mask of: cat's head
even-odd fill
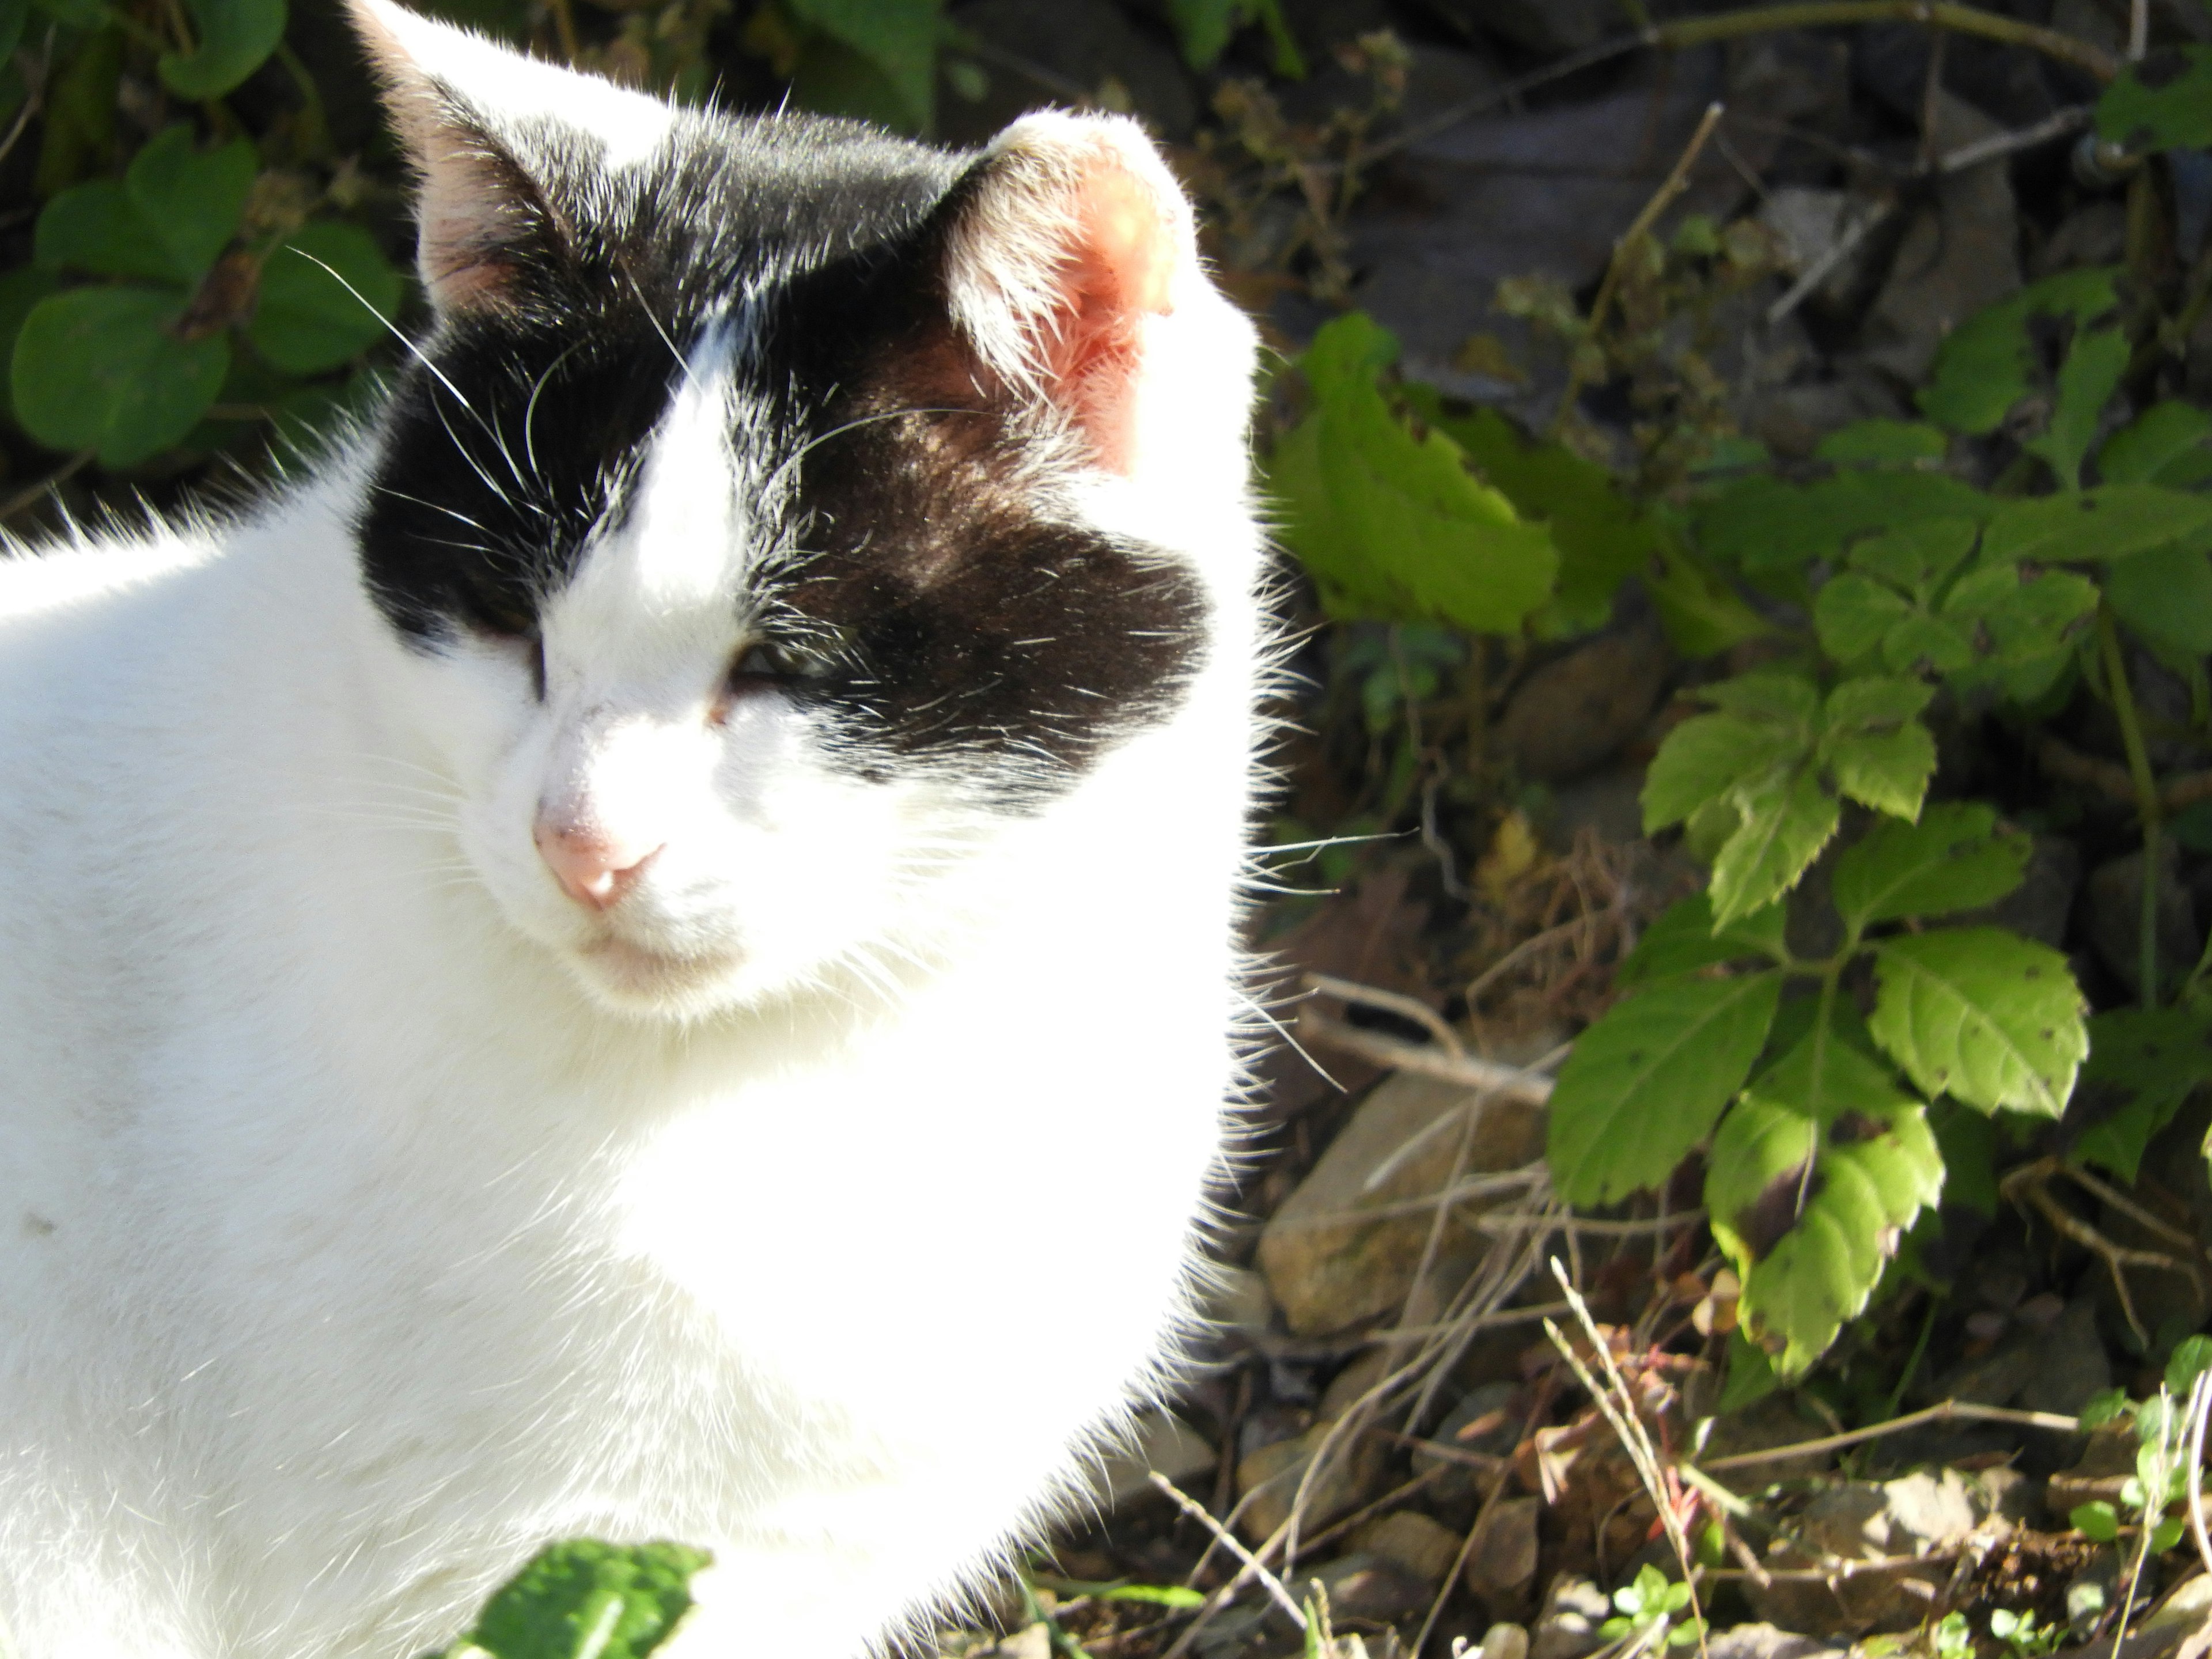
[[[1216,608],[1250,579],[1243,436],[1253,337],[1202,270],[1187,204],[1152,146],[1125,119],[1051,113],[1024,118],[981,155],[951,155],[844,122],[690,112],[534,61],[375,0],[353,0],[356,16],[419,179],[419,267],[435,314],[383,418],[357,526],[365,584],[396,641],[413,709],[459,793],[465,857],[511,924],[565,961],[606,1006],[689,1018],[927,950],[944,882],[1020,827],[1050,820],[1119,750],[1173,722],[1209,655]]]

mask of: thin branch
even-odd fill
[[[2068,1433],[2079,1432],[2080,1422],[2077,1417],[2050,1413],[1980,1405],[1972,1402],[1948,1401],[1875,1425],[1771,1449],[1735,1454],[1702,1461],[1699,1467],[1708,1473],[1717,1469],[1746,1467],[1814,1455],[1845,1448],[1928,1424],[1960,1419],[2000,1423]]]
[[[1423,1026],[1453,1059],[1465,1059],[1465,1051],[1456,1032],[1427,1005],[1410,996],[1322,974],[1307,974],[1304,982],[1315,992],[1397,1014]]]
[[[1261,1561],[1204,1508],[1156,1470],[1147,1474],[1152,1484],[1168,1496],[1184,1513],[1209,1528],[1219,1541],[1243,1562],[1247,1571],[1257,1577],[1269,1595],[1303,1632],[1308,1628],[1308,1619],[1303,1608],[1292,1599],[1280,1580],[1263,1565]]]
[[[1539,1106],[1549,1102],[1553,1079],[1540,1073],[1498,1064],[1470,1055],[1457,1059],[1427,1046],[1406,1042],[1353,1026],[1327,1015],[1308,1004],[1300,1009],[1297,1028],[1301,1036],[1388,1067],[1421,1073]]]
[[[0,523],[10,519],[42,499],[94,459],[94,451],[88,449],[77,453],[46,477],[17,493],[0,504]]]

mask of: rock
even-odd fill
[[[1561,782],[1592,770],[1641,732],[1664,689],[1672,659],[1656,628],[1641,627],[1593,639],[1537,669],[1516,690],[1496,729],[1498,742],[1526,779],[1548,783]]]
[[[1528,1659],[1581,1659],[1607,1644],[1598,1630],[1614,1613],[1609,1597],[1589,1579],[1563,1573],[1553,1580],[1530,1638]]]
[[[2141,997],[2141,907],[2143,886],[2143,854],[2139,851],[2106,862],[2090,875],[2082,896],[2084,927],[2100,959],[2121,981],[2131,997]],[[2202,941],[2192,901],[2178,877],[2178,848],[2170,838],[2161,841],[2156,916],[2158,968],[2162,991],[2193,969]]]
[[[1393,1358],[1388,1346],[1371,1347],[1338,1372],[1324,1390],[1316,1407],[1317,1417],[1331,1420],[1342,1418],[1391,1373]]]
[[[1103,1472],[1109,1506],[1118,1504],[1134,1496],[1155,1491],[1149,1477],[1154,1471],[1176,1483],[1217,1468],[1220,1454],[1202,1435],[1169,1410],[1157,1409],[1142,1413],[1135,1425],[1133,1445],[1119,1446],[1105,1458]]]
[[[1965,1539],[1984,1518],[1988,1496],[1955,1469],[1944,1469],[1940,1475],[1922,1472],[1883,1483],[1850,1482],[1830,1488],[1813,1498],[1798,1518],[1798,1534],[1817,1550],[1845,1560],[1929,1554]],[[1755,1613],[1787,1628],[1815,1629],[1858,1636],[1875,1630],[1902,1630],[1923,1621],[1929,1608],[1926,1587],[1947,1578],[1950,1566],[1945,1562],[1918,1570],[1901,1569],[1838,1580],[1833,1587],[1817,1582],[1778,1579],[1765,1586],[1747,1582],[1745,1593]],[[1770,1567],[1805,1567],[1817,1563],[1778,1540],[1767,1558]]]
[[[1973,1477],[1984,1493],[1978,1506],[1985,1515],[1996,1516],[2014,1526],[2035,1526],[2044,1519],[2043,1485],[2016,1468],[2000,1463],[1978,1471]]]
[[[1703,1460],[1736,1455],[1796,1443],[1813,1437],[1820,1431],[1807,1424],[1786,1395],[1773,1395],[1738,1410],[1716,1418],[1703,1448]],[[1721,1477],[1732,1489],[1751,1493],[1778,1480],[1819,1475],[1834,1464],[1832,1453],[1746,1465],[1724,1470]]]
[[[1044,105],[1066,105],[1079,98],[1138,115],[1160,136],[1176,142],[1188,138],[1200,112],[1191,83],[1177,54],[1166,43],[1137,29],[1110,0],[1057,0],[1047,8],[1020,0],[975,0],[952,9],[949,21],[993,50],[988,58],[969,56],[948,44],[939,94],[938,137],[955,144],[984,143],[1018,114]]]
[[[1838,358],[1836,379],[1809,381],[1767,389],[1750,399],[1746,416],[1749,433],[1781,454],[1797,459],[1810,457],[1822,439],[1841,427],[1865,418],[1903,418],[1911,413],[1882,375],[1859,359]]]
[[[1414,1575],[1432,1590],[1442,1584],[1459,1557],[1462,1537],[1428,1516],[1413,1510],[1401,1510],[1380,1517],[1357,1529],[1348,1540],[1353,1551],[1393,1561]]]
[[[1527,1630],[1520,1625],[1509,1622],[1492,1623],[1485,1632],[1479,1650],[1479,1659],[1528,1659],[1530,1652],[1530,1639]],[[1469,1656],[1469,1659],[1476,1659],[1476,1656]]]
[[[1875,201],[1856,199],[1846,191],[1784,185],[1771,191],[1756,216],[1776,237],[1785,270],[1795,278],[1821,264],[1851,227],[1877,211]],[[1869,240],[1863,238],[1852,250],[1832,264],[1808,298],[1833,313],[1844,311],[1869,277],[1871,268]]]
[[[1942,342],[1959,323],[2020,288],[2016,207],[2007,161],[2001,159],[1953,173],[1938,183],[1936,207],[1919,211],[1911,221],[1865,324],[1869,360],[1900,380],[1915,382],[1923,378]],[[1935,130],[1937,149],[1948,151],[2002,132],[2000,125],[1948,93],[1937,93]]]
[[[1822,1659],[1823,1656],[1843,1654],[1846,1649],[1814,1638],[1784,1631],[1767,1623],[1745,1623],[1711,1635],[1705,1645],[1706,1659]]]
[[[1327,1594],[1333,1623],[1355,1620],[1386,1624],[1425,1613],[1433,1598],[1433,1588],[1402,1564],[1377,1554],[1358,1551],[1336,1559],[1309,1574],[1301,1570],[1298,1583],[1291,1586],[1294,1595],[1304,1588],[1306,1579],[1318,1579]]]
[[[1333,1333],[1402,1305],[1423,1255],[1432,1219],[1425,1212],[1364,1219],[1362,1212],[1434,1194],[1449,1177],[1462,1134],[1443,1119],[1472,1107],[1478,1097],[1458,1085],[1402,1072],[1382,1081],[1362,1103],[1314,1168],[1278,1209],[1263,1231],[1256,1255],[1270,1290],[1293,1334],[1304,1336]],[[1466,1167],[1468,1174],[1495,1172],[1528,1164],[1543,1152],[1543,1118],[1538,1109],[1492,1097],[1480,1109]],[[1480,1256],[1485,1241],[1469,1228],[1448,1227],[1441,1252],[1463,1266]],[[1456,1212],[1463,1216],[1477,1207],[1463,1204]]]
[[[1519,1595],[1533,1581],[1538,1563],[1538,1524],[1543,1503],[1540,1498],[1509,1498],[1491,1504],[1479,1520],[1467,1552],[1462,1574],[1467,1588],[1486,1601],[1504,1600]]]
[[[1204,1318],[1216,1326],[1255,1336],[1265,1336],[1271,1326],[1275,1307],[1263,1276],[1251,1269],[1214,1262],[1207,1269],[1210,1283],[1204,1289],[1202,1309]]]
[[[2062,948],[2080,881],[2081,858],[2077,844],[2069,838],[2048,835],[2036,835],[2021,886],[1992,905],[1960,914],[1954,925],[1996,926],[2014,931],[2056,949]]]
[[[2090,202],[2069,215],[2030,256],[2029,276],[2038,278],[2073,268],[2119,264],[2124,259],[2127,228],[2126,210],[2120,202],[2107,199]]]
[[[2033,1344],[2039,1360],[2035,1369],[2017,1398],[2024,1409],[2069,1414],[2077,1413],[2091,1397],[2112,1387],[2114,1381],[2110,1358],[2099,1328],[2097,1303],[2093,1297],[2081,1297],[2067,1304],[2063,1312],[2042,1331],[2024,1333],[2018,1340]]]
[[[2095,1500],[2119,1504],[2123,1486],[2135,1475],[2137,1443],[2130,1427],[2105,1427],[2092,1433],[2080,1459],[2070,1468],[2051,1474],[2045,1484],[2045,1507],[2053,1516],[2067,1516],[2074,1508]]]
[[[1469,1391],[1428,1436],[1429,1442],[1465,1453],[1504,1460],[1510,1456],[1522,1426],[1521,1418],[1510,1409],[1521,1393],[1518,1384],[1503,1382],[1483,1384]],[[1443,1466],[1430,1489],[1439,1500],[1459,1499],[1472,1494],[1486,1494],[1490,1480],[1476,1481],[1477,1467],[1416,1446],[1410,1459],[1413,1474],[1420,1475]],[[1469,1435],[1464,1431],[1486,1419],[1497,1419],[1480,1434]]]
[[[1310,1466],[1335,1425],[1322,1420],[1292,1438],[1268,1444],[1246,1455],[1237,1464],[1237,1479],[1239,1498],[1245,1500],[1237,1525],[1255,1543],[1268,1537],[1287,1520]],[[1307,1532],[1316,1531],[1355,1508],[1372,1494],[1382,1469],[1381,1443],[1372,1436],[1340,1437],[1326,1463],[1308,1486],[1301,1528]]]

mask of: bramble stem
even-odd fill
[[[2158,1006],[2158,911],[2161,817],[2161,804],[2145,744],[2114,616],[2108,604],[2100,604],[2097,629],[2113,708],[2119,723],[2142,828],[2144,865],[2139,908],[2139,969],[2142,978],[2141,1000],[2146,1009]]]

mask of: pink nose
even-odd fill
[[[574,901],[593,910],[606,910],[621,899],[659,849],[658,846],[641,852],[591,830],[576,828],[556,828],[541,820],[534,830],[534,840],[542,857],[564,891]]]

